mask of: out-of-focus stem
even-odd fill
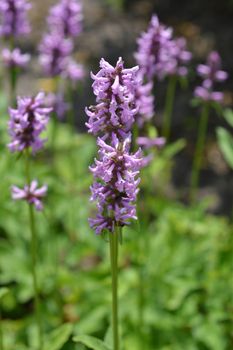
[[[9,69],[10,85],[10,103],[13,107],[14,106],[16,98],[16,90],[18,74],[17,67],[13,66],[12,65]]]
[[[31,236],[31,245],[32,273],[33,287],[34,291],[35,309],[35,314],[38,333],[38,335],[39,345],[38,350],[42,350],[43,346],[43,340],[41,320],[40,307],[39,291],[38,287],[37,270],[37,236],[35,224],[34,209],[32,204],[28,204],[29,208],[29,220]],[[25,165],[25,171],[27,184],[29,187],[31,182],[30,171],[30,157],[28,149],[26,150]]]
[[[72,83],[69,82],[68,90],[69,94],[70,110],[69,108],[68,117],[68,121],[70,125],[71,131],[74,132],[75,130],[75,114],[73,106],[73,90]]]
[[[166,97],[164,114],[162,130],[162,134],[166,139],[168,143],[168,141],[170,136],[171,128],[171,120],[174,102],[174,100],[176,88],[177,77],[174,75],[169,78],[169,79]]]
[[[202,111],[200,120],[199,124],[197,140],[194,158],[191,175],[191,187],[190,198],[192,202],[194,202],[196,198],[196,194],[199,183],[199,179],[201,164],[203,156],[203,153],[206,136],[207,129],[208,123],[209,108],[209,104],[205,103],[202,108]]]

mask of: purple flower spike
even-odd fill
[[[94,82],[92,86],[98,105],[89,107],[86,112],[89,117],[87,125],[89,131],[95,135],[99,135],[97,142],[99,149],[98,154],[98,158],[90,169],[93,174],[95,181],[91,188],[92,195],[91,200],[97,202],[97,213],[96,217],[89,220],[91,226],[97,234],[102,234],[105,230],[114,233],[116,226],[121,227],[128,224],[131,219],[136,219],[136,198],[138,191],[138,185],[140,181],[138,177],[140,169],[142,165],[141,152],[139,151],[134,154],[130,153],[131,137],[131,129],[136,114],[139,108],[136,101],[136,93],[138,86],[138,66],[130,69],[125,69],[122,59],[120,57],[115,67],[111,65],[103,59],[100,61],[100,70],[96,75],[92,74]]]
[[[30,3],[26,0],[0,0],[0,36],[7,38],[12,37],[17,37],[23,35],[28,34],[30,30],[30,26],[27,17],[27,12],[31,7]]]
[[[49,114],[53,109],[44,107],[45,99],[44,93],[40,93],[35,97],[26,97],[24,98],[18,97],[17,102],[17,109],[9,109],[10,116],[10,120],[8,124],[9,133],[11,137],[11,143],[7,145],[12,152],[22,151],[27,148],[31,147],[34,154],[43,147],[45,140],[40,138],[40,134],[46,129],[47,124],[49,120]]]
[[[216,82],[221,82],[226,80],[228,76],[228,75],[225,71],[221,70],[221,59],[219,55],[216,51],[212,51],[209,55],[207,59],[207,63],[206,65],[202,64],[198,65],[197,69],[197,73],[204,79],[203,84],[203,86],[207,88],[207,89],[212,87],[215,81]]]
[[[96,75],[92,74],[91,75],[94,82],[92,86],[94,93],[96,96],[97,105],[86,108],[86,113],[89,117],[89,122],[85,124],[93,135],[101,134],[105,137],[111,137],[111,133],[114,132],[120,138],[124,138],[131,129],[136,114],[138,110],[135,99],[135,93],[138,83],[136,78],[136,74],[138,70],[138,67],[134,67],[130,69],[125,69],[122,59],[120,57],[115,68],[103,59],[101,59],[100,64],[101,69]]]
[[[30,185],[25,185],[23,189],[20,188],[16,186],[12,186],[12,198],[15,200],[26,200],[29,204],[34,205],[37,210],[39,211],[43,210],[43,206],[42,199],[46,196],[47,192],[47,186],[45,185],[39,188],[38,187],[38,182],[35,180],[33,180]]]
[[[31,56],[28,54],[22,54],[21,50],[18,48],[13,49],[12,51],[7,48],[6,48],[2,50],[2,59],[5,66],[10,67],[14,67],[25,68],[28,63],[30,60]]]
[[[207,64],[201,64],[197,66],[197,71],[198,75],[202,77],[203,79],[202,85],[197,87],[194,92],[194,95],[198,98],[204,101],[212,101],[221,103],[223,100],[223,93],[217,91],[213,91],[215,81],[216,82],[222,82],[227,79],[228,75],[225,71],[221,70],[221,59],[219,55],[216,51],[212,51],[209,55],[207,59]]]
[[[141,69],[143,73],[149,81],[153,79],[155,75],[161,77],[164,73],[164,66],[167,62],[167,57],[163,52],[168,52],[168,48],[172,37],[172,29],[164,26],[159,21],[157,16],[153,15],[147,31],[142,34],[138,41],[138,50],[135,56],[137,62]]]
[[[61,0],[58,4],[52,7],[48,18],[48,22],[49,28],[53,31],[57,31],[66,37],[77,37],[82,30],[82,23],[83,17],[81,4],[76,0]]]
[[[72,52],[73,48],[73,44],[71,40],[61,37],[58,32],[54,32],[45,35],[39,47],[40,55],[39,59],[45,73],[49,76],[56,76],[61,74],[64,70],[66,66],[67,60]]]
[[[140,150],[134,154],[129,153],[130,144],[131,140],[128,138],[121,142],[114,133],[112,136],[112,144],[111,146],[107,144],[100,138],[98,139],[99,153],[99,160],[95,160],[95,164],[90,169],[92,172],[96,181],[91,188],[92,195],[91,200],[93,201],[97,201],[98,212],[96,218],[89,220],[91,227],[94,228],[97,234],[103,233],[104,228],[113,233],[116,226],[123,226],[128,224],[130,219],[137,219],[135,202],[138,191],[138,185],[140,181],[138,176],[142,163]]]

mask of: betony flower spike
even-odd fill
[[[42,133],[46,128],[52,108],[48,108],[44,106],[45,102],[45,96],[42,92],[33,97],[18,97],[17,102],[17,108],[15,109],[9,108],[10,120],[8,126],[9,133],[11,137],[11,141],[8,145],[9,149],[13,152],[20,152],[28,148],[31,148],[33,153],[35,153],[43,147],[45,140],[40,137]]]
[[[95,180],[91,188],[92,195],[91,200],[97,202],[97,207],[98,211],[96,217],[89,220],[91,226],[97,234],[101,234],[106,230],[113,233],[116,227],[122,227],[130,222],[131,219],[136,219],[136,198],[138,191],[139,178],[138,177],[142,161],[140,150],[134,154],[130,152],[131,140],[131,130],[138,108],[135,99],[135,93],[138,82],[137,75],[138,67],[134,67],[130,69],[125,69],[123,60],[120,57],[115,67],[111,65],[102,58],[100,62],[100,70],[96,75],[91,74],[94,81],[93,85],[93,90],[96,97],[97,105],[87,108],[86,112],[89,117],[87,125],[89,131],[95,135],[99,135],[97,142],[99,149],[98,154],[98,158],[90,169],[93,174]]]

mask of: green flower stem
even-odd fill
[[[51,123],[51,148],[54,153],[55,153],[56,140],[57,132],[57,126],[58,122],[57,120],[57,116],[55,112],[52,112],[51,115],[51,120],[52,118]]]
[[[166,97],[165,106],[164,116],[162,130],[162,134],[166,139],[168,143],[168,141],[170,136],[171,126],[171,118],[173,109],[174,101],[175,94],[176,88],[177,79],[175,75],[174,75],[169,78],[169,79]]]
[[[199,183],[199,178],[202,159],[207,129],[208,124],[209,108],[209,104],[205,103],[202,108],[201,118],[199,124],[198,134],[195,152],[194,158],[191,175],[191,193],[190,197],[192,202],[194,202],[196,197],[196,194]]]
[[[13,66],[9,68],[9,72],[10,88],[10,104],[13,106],[15,104],[16,96],[16,90],[18,74],[18,70],[17,67]]]
[[[109,235],[110,251],[111,269],[112,281],[112,320],[113,340],[113,350],[119,350],[119,339],[118,318],[118,254],[119,234],[119,230],[120,230],[117,226],[116,229],[114,233],[110,233]]]
[[[18,68],[15,66],[11,66],[9,69],[9,74],[10,92],[10,102],[11,106],[14,106],[16,99],[16,90],[18,75]],[[12,51],[15,47],[15,41],[13,35],[10,39],[10,48]]]
[[[58,121],[57,116],[55,111],[54,110],[51,114],[51,139],[50,137],[51,143],[51,149],[55,154],[56,140],[57,135]],[[59,76],[55,76],[53,79],[55,88],[54,87],[54,92],[57,96],[58,90],[59,92],[60,80]]]
[[[34,209],[32,204],[29,204],[29,220],[31,236],[31,247],[32,271],[32,275],[35,303],[35,312],[36,322],[38,331],[38,335],[39,345],[37,349],[42,350],[43,346],[42,326],[41,323],[40,305],[39,292],[37,274],[37,237],[35,223]],[[26,151],[25,166],[26,164],[25,170],[26,176],[26,180],[29,187],[31,182],[30,173],[30,157],[28,149]]]

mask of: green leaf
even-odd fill
[[[62,348],[69,338],[71,334],[73,329],[73,325],[68,323],[66,324],[65,324],[52,331],[44,345],[43,350],[58,350]]]
[[[233,110],[229,108],[227,108],[224,112],[224,117],[225,119],[232,128],[233,126]]]
[[[233,138],[231,134],[225,129],[221,127],[218,127],[217,130],[217,135],[219,146],[221,150],[226,161],[231,168],[233,168]]]
[[[73,339],[74,342],[78,342],[83,344],[90,348],[90,349],[95,350],[110,350],[112,349],[108,346],[102,341],[94,337],[86,335],[78,335],[80,336],[75,336]]]
[[[4,287],[2,288],[0,288],[0,301],[9,291],[9,289]]]
[[[173,143],[166,146],[163,151],[163,155],[167,158],[169,159],[171,158],[180,152],[186,145],[186,141],[183,139],[179,139],[179,140]]]

